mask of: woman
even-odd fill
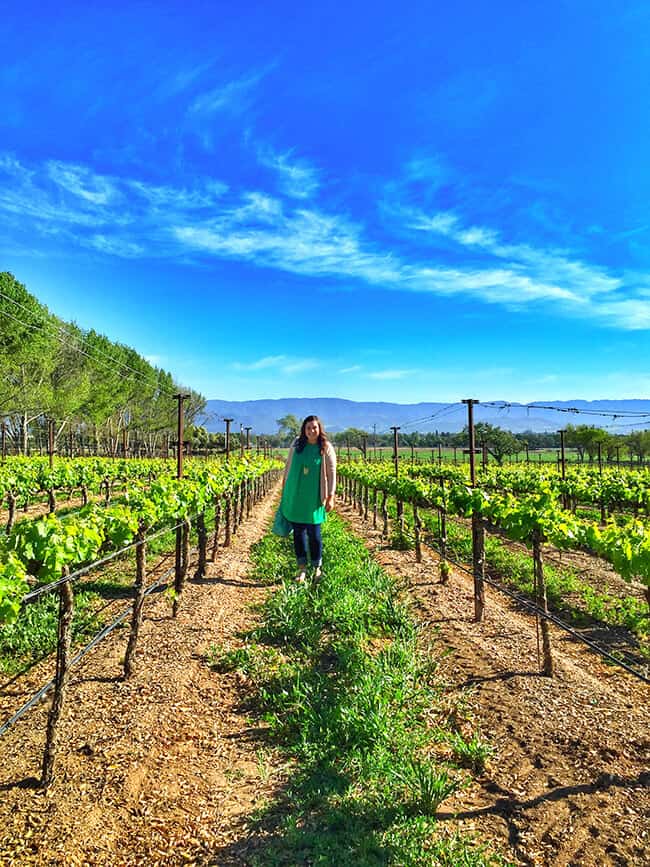
[[[322,423],[316,415],[308,415],[302,423],[300,433],[290,448],[284,474],[281,511],[293,527],[294,546],[298,567],[297,582],[305,582],[307,569],[307,542],[315,581],[321,577],[322,554],[321,524],[325,521],[326,513],[333,509],[336,484],[336,454],[324,431]]]

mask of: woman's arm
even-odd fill
[[[329,443],[324,456],[327,485],[328,494],[325,501],[325,510],[328,512],[332,510],[334,506],[336,487],[336,454],[333,446]]]

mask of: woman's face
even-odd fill
[[[312,420],[306,423],[305,430],[305,434],[309,443],[314,445],[318,440],[320,430],[318,422],[314,420]]]

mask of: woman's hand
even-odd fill
[[[334,505],[334,495],[330,495],[326,497],[325,504],[325,512],[329,512],[333,509]]]

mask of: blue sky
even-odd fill
[[[592,0],[434,3],[188,2],[34,3],[6,4],[0,34],[0,270],[10,270],[54,312],[130,345],[212,399],[321,396],[406,402],[476,398],[514,401],[646,397],[650,396],[650,7],[647,3]]]

